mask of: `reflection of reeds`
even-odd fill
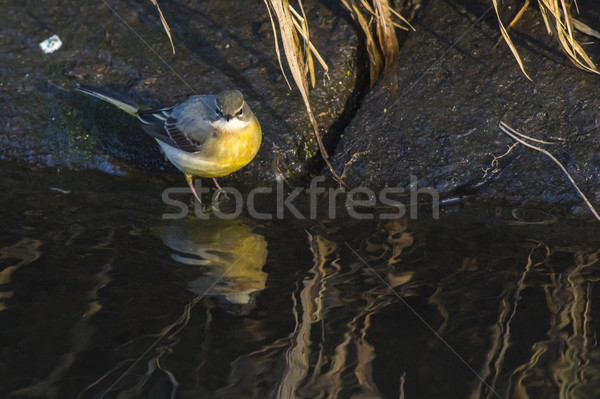
[[[42,245],[41,241],[29,239],[24,239],[12,246],[7,246],[0,248],[0,262],[17,259],[19,260],[19,262],[13,263],[1,269],[0,270],[0,313],[8,308],[7,307],[3,300],[10,298],[14,295],[12,291],[4,291],[2,286],[7,284],[11,281],[11,277],[13,273],[23,266],[33,262],[38,259],[42,254],[37,249]]]
[[[503,369],[508,349],[511,347],[511,340],[512,336],[511,327],[512,322],[517,313],[519,303],[522,298],[522,293],[527,287],[526,280],[531,270],[542,265],[550,254],[550,249],[545,245],[545,256],[543,260],[534,263],[533,258],[534,252],[544,244],[538,242],[536,246],[532,249],[517,284],[515,291],[510,290],[506,290],[501,300],[498,318],[496,324],[492,329],[491,342],[490,348],[487,354],[487,361],[479,373],[481,380],[471,394],[470,398],[475,399],[484,397],[482,390],[484,380],[491,376],[491,380],[489,384],[493,389],[487,391],[486,398],[490,399],[495,396],[498,380]]]
[[[313,266],[307,271],[297,292],[292,295],[295,328],[287,339],[288,344],[282,356],[283,370],[273,390],[273,396],[278,398],[303,397],[335,398],[348,396],[350,392],[363,397],[380,397],[373,366],[376,346],[367,339],[372,326],[372,318],[397,300],[390,288],[376,278],[371,279],[358,297],[349,298],[345,284],[356,282],[358,274],[372,276],[359,261],[345,262],[342,267],[337,244],[321,235],[308,233],[309,248],[313,254]],[[365,256],[371,260],[373,256],[381,262],[392,285],[399,288],[410,282],[413,272],[395,273],[394,266],[402,249],[412,245],[412,237],[406,231],[406,222],[393,221],[383,225],[376,234],[381,246],[374,244]],[[259,358],[265,360],[265,350],[245,357],[244,362],[250,357],[257,358],[250,363],[257,364]],[[281,351],[281,341],[277,341],[268,351]],[[379,256],[381,248],[387,256],[383,258]]]
[[[599,279],[593,275],[600,259],[599,251],[588,253],[572,250],[574,265],[566,268],[565,272],[556,272],[552,266],[552,255],[557,252],[571,252],[570,248],[552,249],[546,246],[543,258],[538,261],[533,261],[533,254],[541,245],[537,245],[531,252],[514,290],[507,290],[501,301],[497,322],[492,335],[492,339],[485,363],[480,373],[481,377],[489,381],[492,388],[505,387],[505,397],[520,399],[527,399],[541,397],[557,397],[563,399],[579,397],[590,397],[585,393],[594,391],[598,385],[597,368],[594,363],[599,353],[591,324],[591,295],[594,282]],[[538,288],[536,284],[528,284],[527,279],[534,269],[539,274],[545,274],[548,282],[543,286],[545,295],[547,309],[539,309],[549,311],[549,326],[544,339],[539,339],[530,344],[529,357],[515,368],[508,359],[510,355],[515,356],[510,350],[515,341],[515,330],[520,325],[512,325],[519,312],[519,305],[526,290]],[[472,392],[471,398],[494,397],[493,393],[484,394],[480,383]],[[508,379],[501,383],[502,378]]]
[[[309,232],[308,236],[314,256],[314,266],[309,270],[309,274],[304,280],[299,296],[300,315],[295,307],[293,308],[296,324],[295,330],[292,334],[290,345],[285,354],[285,366],[282,378],[276,390],[275,398],[289,398],[294,397],[304,379],[308,376],[310,366],[311,340],[311,332],[313,323],[323,320],[323,307],[324,281],[327,274],[324,268],[330,255],[336,250],[336,244],[320,236],[313,236]],[[292,300],[297,303],[295,295]]]

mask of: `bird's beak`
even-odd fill
[[[233,119],[233,115],[224,115],[224,117],[227,121],[231,121],[229,120]]]

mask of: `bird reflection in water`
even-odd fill
[[[262,271],[268,253],[266,240],[262,235],[255,233],[241,219],[229,220],[222,219],[212,216],[208,220],[200,220],[193,218],[186,218],[160,228],[159,234],[164,243],[175,252],[171,254],[172,259],[185,266],[181,271],[185,276],[188,289],[196,295],[207,295],[214,296],[222,302],[251,308],[253,295],[265,288],[267,273]]]

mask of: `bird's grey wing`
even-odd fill
[[[215,101],[213,96],[194,96],[184,102],[171,108],[165,108],[157,110],[141,111],[138,112],[138,118],[142,123],[142,127],[149,135],[166,143],[174,147],[187,152],[196,152],[201,150],[204,143],[217,132],[209,122],[214,118],[214,110],[215,106],[211,106]]]
[[[173,147],[178,148],[187,152],[193,152],[198,151],[193,144],[193,143],[186,139],[184,135],[177,129],[175,120],[174,122],[171,116],[173,108],[166,108],[164,109],[138,111],[138,118],[142,124],[144,131],[153,137],[164,142]]]

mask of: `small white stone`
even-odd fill
[[[41,49],[47,54],[52,53],[57,50],[62,46],[62,42],[59,37],[58,35],[53,35],[39,44]]]

